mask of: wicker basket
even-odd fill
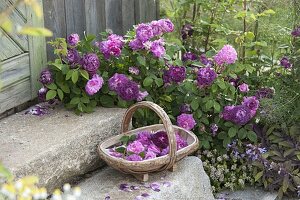
[[[102,143],[98,147],[98,152],[101,158],[110,166],[124,173],[130,174],[134,175],[137,179],[144,181],[148,181],[148,173],[166,170],[167,169],[171,170],[171,171],[175,169],[175,163],[198,149],[199,145],[198,139],[195,134],[180,127],[172,125],[171,121],[165,111],[161,107],[156,104],[152,102],[147,101],[143,101],[135,104],[128,109],[125,114],[123,118],[121,130],[123,130],[121,134],[110,138]],[[132,135],[145,130],[153,132],[163,130],[167,132],[169,144],[169,154],[159,157],[152,159],[141,161],[128,161],[124,159],[117,158],[110,155],[107,149],[119,143],[120,143],[120,138],[125,135]],[[159,116],[163,123],[164,124],[157,124],[136,129],[128,131],[132,117],[134,113],[138,108],[149,108],[155,112]],[[182,137],[187,140],[188,146],[181,149],[177,151],[175,132],[179,132]]]

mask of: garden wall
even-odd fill
[[[53,31],[54,35],[52,38],[48,38],[48,41],[57,37],[65,37],[69,34],[76,32],[83,38],[84,32],[96,35],[110,28],[115,34],[124,34],[135,24],[143,22],[148,22],[159,17],[159,0],[45,0],[43,3],[45,19],[45,26]],[[52,49],[49,45],[47,51],[48,59],[53,59]]]

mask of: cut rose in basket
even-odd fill
[[[108,153],[112,156],[125,159],[129,161],[140,161],[152,159],[158,157],[163,156],[169,153],[169,143],[167,133],[164,131],[159,131],[152,133],[149,131],[140,131],[137,135],[127,136],[123,136],[120,140],[121,143],[118,145],[108,149]],[[176,133],[177,150],[181,149],[189,145],[187,142],[179,133]]]

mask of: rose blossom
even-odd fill
[[[186,140],[181,137],[178,133],[175,134],[176,136],[177,150],[179,150],[187,146],[188,146],[188,144]]]
[[[240,92],[245,93],[247,93],[249,90],[249,86],[245,83],[242,84],[238,86],[238,87],[240,91]]]
[[[171,21],[170,19],[161,19],[157,22],[159,22],[162,28],[163,32],[167,33],[169,32],[173,32],[174,30],[174,25]]]
[[[109,89],[113,91],[117,91],[116,92],[119,90],[120,86],[127,82],[128,80],[127,76],[125,74],[121,74],[115,73],[108,81]]]
[[[292,65],[287,57],[283,57],[280,61],[281,66],[282,66],[287,69],[290,68],[291,68]]]
[[[140,71],[137,67],[129,67],[129,71],[128,69],[129,73],[130,73],[134,75],[139,75]]]
[[[141,143],[142,143],[142,145],[146,146],[150,145],[151,133],[148,131],[141,131],[143,132],[139,132],[136,139],[138,141]]]
[[[111,34],[107,39],[106,41],[101,41],[103,42],[98,43],[98,46],[101,52],[107,60],[108,59],[112,56],[117,57],[118,57],[121,55],[121,51],[123,47],[123,37],[113,34]]]
[[[141,101],[145,99],[145,97],[146,97],[150,94],[146,91],[142,92],[140,91],[139,90],[138,95],[136,99],[137,101]]]
[[[194,128],[196,124],[196,121],[194,119],[192,114],[186,114],[184,113],[180,115],[177,118],[177,122],[178,126],[179,126],[187,130],[190,130]]]
[[[249,108],[251,113],[251,117],[254,117],[259,106],[259,102],[255,96],[250,96],[252,97],[244,97],[242,104],[243,105]]]
[[[91,54],[85,54],[82,59],[82,64],[84,69],[88,72],[90,76],[94,76],[92,75],[96,74],[97,70],[99,67],[100,63],[99,59],[97,55],[93,53],[89,53]]]
[[[117,91],[118,95],[124,100],[128,101],[135,100],[138,98],[139,92],[139,88],[137,83],[133,81],[129,80],[128,81],[120,85],[119,89]]]
[[[153,31],[151,25],[147,24],[143,24],[143,23],[137,26],[136,32],[136,36],[140,41],[144,42],[152,38],[153,36]]]
[[[52,77],[52,74],[49,69],[45,69],[40,73],[40,77],[39,80],[42,84],[46,85],[52,83],[54,81]]]
[[[162,149],[166,148],[169,144],[167,134],[165,131],[159,131],[157,132],[151,136],[151,141],[152,139],[153,144]]]
[[[76,64],[78,64],[80,60],[80,56],[77,50],[75,49],[68,49],[67,52],[66,58],[68,62],[71,66],[72,69]]]
[[[102,87],[104,82],[103,78],[101,77],[97,74],[96,74],[94,75],[93,75],[92,79],[90,79],[87,83],[85,87],[85,91],[88,93],[86,94],[93,95],[99,91]]]
[[[39,89],[38,94],[38,100],[41,102],[45,102],[46,100],[46,95],[48,91],[48,88],[47,87],[43,87]]]
[[[148,147],[148,151],[151,151],[157,154],[161,153],[161,151],[155,144],[151,143]]]
[[[218,128],[217,124],[213,123],[212,125],[211,123],[210,129],[212,133],[212,136],[216,136],[217,130],[218,132]]]
[[[191,111],[190,105],[188,104],[182,104],[180,107],[180,113],[190,113]]]
[[[133,154],[128,156],[127,155],[126,160],[131,161],[142,161],[143,160],[142,157],[136,154]]]
[[[67,38],[67,41],[70,46],[76,46],[78,43],[80,39],[78,34],[76,33],[72,33],[74,34],[70,34]]]
[[[185,53],[184,54],[182,60],[185,61],[189,61],[187,60],[194,61],[198,59],[197,55],[191,52],[187,52]]]
[[[197,74],[197,82],[198,86],[202,87],[209,86],[210,86],[217,77],[217,73],[214,70],[214,69],[207,67],[203,68],[200,68]]]
[[[230,45],[225,45],[215,56],[214,58],[215,62],[219,65],[230,64],[234,64],[236,62],[237,58],[237,53],[235,49]]]
[[[157,21],[152,21],[150,24],[153,32],[153,36],[158,36],[162,34],[162,28],[159,22]]]
[[[126,152],[130,152],[133,153],[138,154],[144,151],[145,150],[143,144],[139,141],[134,141],[128,145],[126,149],[128,151]]]
[[[164,45],[164,41],[161,39],[157,40],[156,40],[151,43],[150,51],[152,52],[153,56],[158,57],[156,58],[161,58],[165,55],[166,51],[163,45]]]
[[[129,45],[132,50],[137,50],[145,48],[144,47],[143,42],[140,40],[136,38],[137,39],[133,39],[133,40],[129,42]]]
[[[145,159],[144,157],[145,160],[156,158],[156,154],[155,153],[151,151],[147,151],[145,155]]]

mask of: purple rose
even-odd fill
[[[41,102],[45,102],[46,100],[46,95],[48,91],[48,88],[44,87],[43,87],[39,89],[38,94],[38,100]]]
[[[82,59],[82,65],[84,69],[88,72],[90,76],[94,76],[92,75],[96,74],[98,67],[99,69],[100,63],[99,59],[97,55],[93,53],[89,53],[91,54],[85,54]]]
[[[92,79],[89,80],[86,85],[85,88],[86,93],[90,95],[93,95],[99,91],[102,87],[104,82],[103,78],[98,75],[99,74],[94,74],[92,78]]]
[[[171,21],[170,19],[161,19],[157,22],[159,22],[163,31],[163,32],[167,33],[175,31],[174,30],[174,25]]]
[[[136,30],[136,36],[140,41],[144,42],[152,38],[153,36],[153,31],[151,25],[147,24],[142,24],[144,23],[140,24],[139,24]]]
[[[117,92],[120,97],[124,100],[128,101],[135,100],[138,98],[139,92],[139,88],[137,83],[133,81],[129,80],[127,82],[123,83],[120,87]]]
[[[188,104],[184,104],[180,106],[180,113],[190,113],[191,111],[190,105]]]
[[[214,58],[215,62],[219,65],[230,64],[234,64],[237,60],[237,53],[235,49],[230,45],[225,45],[215,56]]]
[[[216,136],[217,130],[218,132],[218,128],[217,124],[213,123],[212,125],[211,123],[210,129],[212,133],[212,136]]]
[[[245,83],[242,84],[238,86],[238,87],[240,91],[240,92],[245,93],[249,92],[249,86]]]
[[[186,77],[186,68],[183,66],[171,66],[169,69],[169,75],[172,81],[176,83],[180,83],[184,81]]]
[[[70,46],[76,46],[79,42],[80,39],[78,34],[76,33],[72,33],[74,34],[70,34],[67,38],[67,41]]]
[[[296,28],[291,32],[291,35],[294,37],[300,37],[300,26]]]
[[[136,153],[134,154],[139,154],[145,150],[144,146],[143,145],[140,141],[133,141],[132,143],[128,144],[127,149],[126,147],[127,152]]]
[[[164,131],[159,131],[157,132],[151,136],[151,141],[152,139],[153,144],[162,149],[167,148],[169,144],[168,137],[167,138],[167,133]]]
[[[164,70],[163,74],[163,78],[162,76],[164,84],[168,84],[172,82],[172,80],[170,75],[170,71],[168,70]]]
[[[270,88],[260,88],[256,93],[255,95],[258,100],[264,98],[272,98],[274,93],[274,91]]]
[[[156,144],[151,143],[148,147],[148,151],[151,151],[157,154],[160,154],[161,152],[160,148],[155,145]]]
[[[159,155],[162,156],[167,155],[169,152],[169,146],[165,148],[164,148]]]
[[[163,33],[161,25],[158,21],[152,21],[150,24],[153,32],[153,36],[158,36],[162,34]]]
[[[198,59],[198,56],[191,52],[187,52],[185,53],[184,54],[182,60],[185,61],[189,61],[187,60],[194,61]]]
[[[139,50],[144,48],[143,42],[140,40],[136,38],[137,39],[133,39],[133,40],[129,42],[129,45],[132,50]]]
[[[128,156],[127,155],[126,160],[131,161],[142,161],[143,160],[142,157],[136,154],[133,154]]]
[[[143,92],[139,91],[138,94],[137,99],[135,100],[140,101],[141,101],[145,99],[145,97],[146,97],[150,94],[146,91]]]
[[[129,73],[130,73],[134,75],[139,75],[140,71],[137,67],[129,67],[129,71],[128,69]]]
[[[42,84],[46,85],[52,83],[54,81],[52,77],[52,74],[49,69],[45,69],[40,73],[40,77],[39,80]]]
[[[259,106],[259,102],[255,96],[250,96],[252,97],[244,97],[242,104],[243,105],[250,109],[251,113],[251,117],[255,116],[257,110]]]
[[[110,90],[118,92],[117,91],[119,90],[120,86],[127,82],[128,82],[129,79],[128,79],[126,75],[122,74],[115,73],[108,81],[109,87]]]
[[[200,61],[204,66],[205,64],[205,66],[209,64],[210,61],[209,60],[206,56],[205,54],[201,54],[200,57]]]
[[[166,51],[163,45],[164,45],[164,41],[161,39],[157,40],[156,40],[151,43],[151,45],[150,49],[153,55],[154,56],[158,58],[162,58],[165,55]]]
[[[292,65],[287,57],[283,57],[280,61],[281,66],[282,66],[287,69],[290,68],[291,68]]]
[[[235,106],[225,106],[223,112],[221,114],[221,118],[225,119],[223,120],[231,121],[232,117],[232,111]]]
[[[115,151],[115,149],[109,149],[109,154],[114,157],[121,158],[123,157],[123,154]]]
[[[143,145],[146,146],[150,145],[151,139],[150,141],[151,137],[151,133],[148,131],[141,131],[143,132],[139,132],[136,139],[138,141]]]
[[[199,87],[201,87],[210,86],[217,77],[217,73],[214,70],[214,69],[207,67],[203,68],[200,68],[197,74],[197,83]]]
[[[117,57],[118,57],[121,55],[121,51],[123,47],[123,37],[113,34],[111,34],[108,38],[108,40],[98,43],[100,45],[98,46],[101,52],[107,60],[108,59],[112,56]]]
[[[234,107],[231,111],[231,121],[239,125],[244,125],[249,122],[252,117],[251,116],[251,112],[249,108],[243,105],[237,105],[239,106],[234,106]]]
[[[151,151],[147,151],[145,155],[145,159],[144,157],[145,160],[156,158],[156,154],[155,153]]]
[[[192,114],[186,114],[184,113],[180,115],[177,118],[177,125],[187,130],[190,130],[194,128],[196,124],[196,121],[194,119]]]
[[[176,136],[177,150],[179,150],[187,146],[188,146],[188,144],[186,140],[181,137],[178,133],[175,134]]]
[[[68,49],[67,53],[66,58],[71,68],[74,68],[76,64],[78,64],[80,62],[80,58],[81,59],[79,54],[77,50],[75,49]]]

